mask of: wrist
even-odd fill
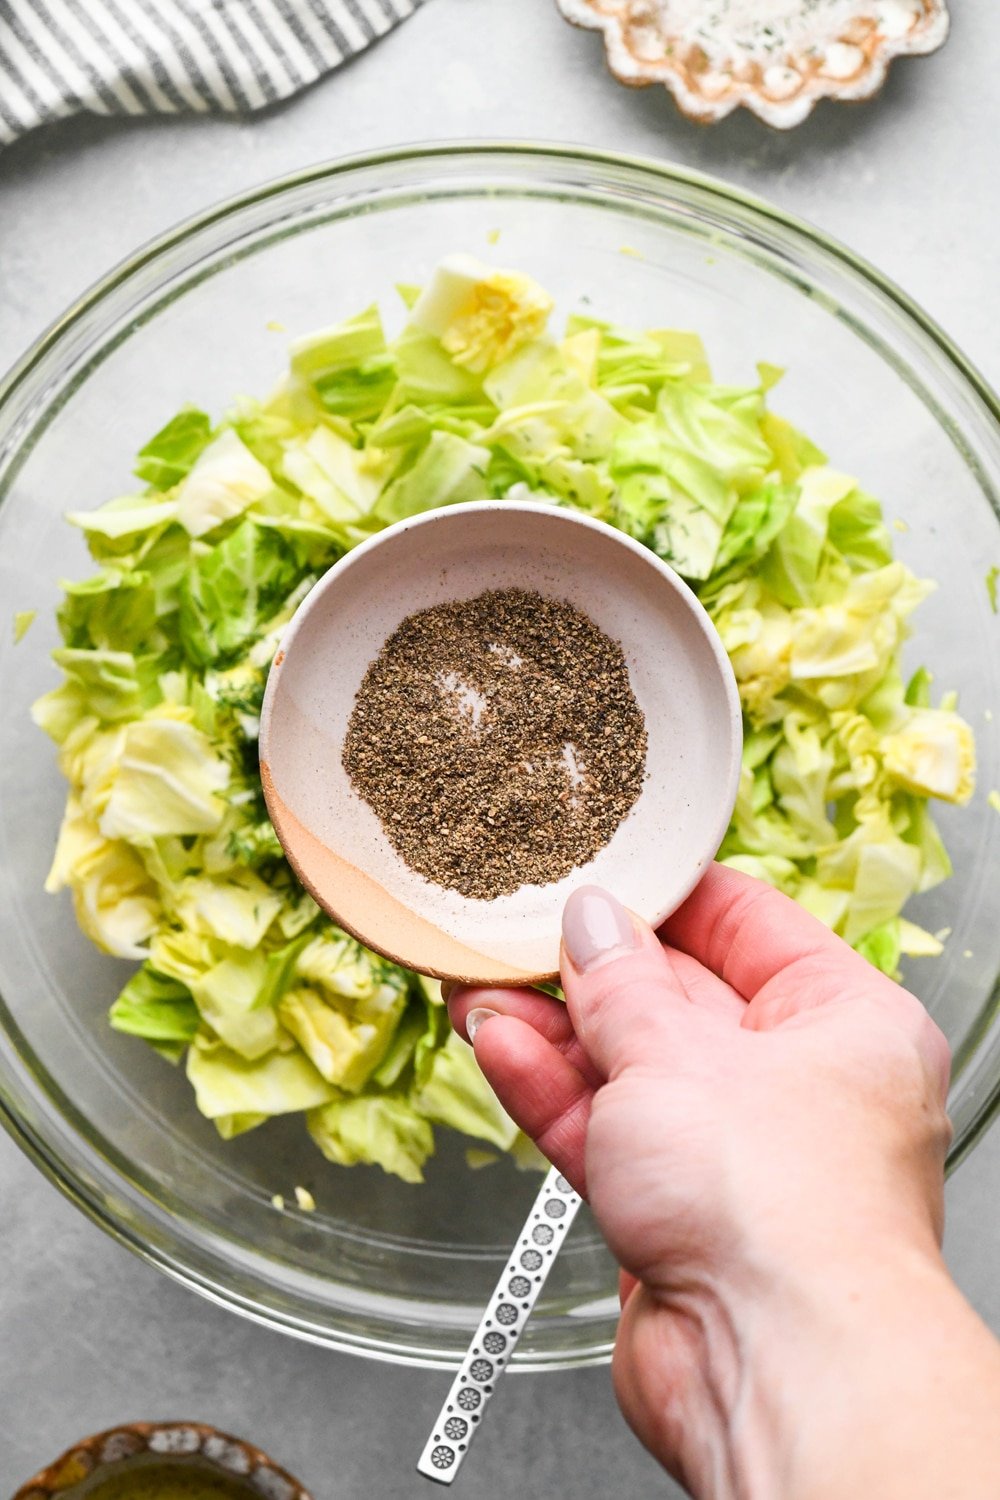
[[[903,1399],[910,1367],[919,1369],[912,1404],[918,1404],[925,1371],[941,1364],[937,1344],[953,1339],[956,1323],[975,1318],[951,1282],[935,1243],[872,1239],[856,1251],[850,1244],[814,1262],[758,1267],[720,1285],[710,1281],[684,1292],[643,1293],[648,1306],[626,1309],[623,1332],[631,1311],[643,1348],[631,1337],[622,1365],[650,1369],[651,1344],[668,1340],[673,1367],[683,1346],[688,1375],[680,1389],[661,1392],[658,1407],[648,1387],[636,1401],[618,1379],[620,1400],[649,1447],[699,1500],[833,1500],[868,1492],[896,1500],[883,1475],[867,1475],[864,1433],[873,1422],[885,1425],[886,1413]],[[845,1482],[845,1466],[857,1464],[857,1485]]]
[[[727,1380],[724,1364],[706,1387],[728,1398],[720,1420],[726,1456],[702,1489],[693,1487],[700,1500],[832,1500],[877,1493],[881,1500],[925,1500],[947,1493],[969,1498],[994,1491],[1000,1468],[1000,1440],[984,1456],[981,1434],[995,1429],[996,1400],[1000,1384],[1000,1349],[953,1283],[935,1244],[871,1239],[861,1253],[849,1245],[813,1267],[792,1269],[725,1311],[735,1357]],[[979,1454],[982,1470],[955,1484],[957,1453]]]

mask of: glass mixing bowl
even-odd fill
[[[956,865],[955,879],[914,903],[911,915],[932,930],[950,928],[943,958],[913,964],[908,975],[954,1047],[954,1157],[967,1150],[992,1115],[1000,1090],[1000,1023],[995,1019],[1000,943],[996,896],[1000,822],[984,795],[1000,783],[1000,629],[988,603],[985,572],[999,557],[1000,428],[996,398],[932,322],[879,274],[814,230],[725,186],[674,168],[578,150],[486,145],[395,151],[311,169],[211,210],[140,251],[77,303],[26,356],[0,389],[0,596],[8,619],[0,647],[0,1099],[7,1128],[54,1181],[104,1228],[179,1280],[260,1321],[339,1348],[430,1366],[457,1362],[538,1182],[506,1162],[474,1173],[466,1167],[461,1140],[444,1141],[420,1189],[370,1169],[341,1170],[323,1162],[298,1119],[280,1120],[227,1144],[196,1111],[184,1075],[105,1023],[106,1008],[124,978],[121,962],[99,955],[77,931],[68,900],[42,893],[65,792],[51,746],[28,720],[29,703],[57,680],[50,661],[59,578],[88,572],[82,539],[61,517],[129,490],[131,455],[184,402],[220,413],[239,392],[265,392],[284,364],[284,340],[270,322],[298,334],[352,313],[399,282],[421,281],[442,255],[463,248],[529,271],[557,294],[561,313],[579,306],[627,323],[698,328],[722,380],[745,380],[760,359],[788,368],[774,404],[885,502],[903,560],[941,586],[922,608],[908,657],[957,690],[978,737],[981,787],[970,809],[942,808],[939,819]],[[606,1359],[616,1323],[615,1272],[591,1224],[582,1222],[564,1251],[516,1356],[520,1367],[555,1368]],[[275,1211],[270,1198],[300,1183],[313,1190],[317,1212]],[[35,626],[15,649],[8,620],[13,610],[38,610]]]

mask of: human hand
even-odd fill
[[[824,1305],[848,1304],[861,1284],[873,1294],[873,1268],[899,1286],[910,1269],[939,1277],[943,1166],[950,1130],[944,1113],[949,1067],[947,1045],[918,1000],[877,971],[787,897],[739,873],[716,866],[658,936],[593,886],[573,894],[565,912],[562,969],[566,1006],[532,990],[453,990],[451,1016],[461,1032],[472,1017],[477,1059],[507,1110],[587,1198],[615,1257],[628,1274],[614,1363],[617,1396],[636,1433],[696,1495],[813,1494],[805,1488],[742,1487],[752,1450],[798,1378],[817,1380],[848,1334],[843,1320],[826,1319]],[[812,1336],[823,1322],[830,1346],[817,1359]],[[798,1447],[808,1447],[808,1422],[799,1425]],[[774,1348],[782,1348],[780,1369],[768,1368]]]

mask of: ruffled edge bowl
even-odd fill
[[[672,93],[681,113],[699,123],[716,123],[742,105],[771,126],[786,130],[804,121],[822,97],[854,102],[872,97],[884,84],[891,61],[901,55],[923,55],[938,49],[947,38],[950,22],[946,0],[849,0],[834,39],[819,25],[825,12],[817,8],[815,40],[793,39],[774,28],[757,49],[747,49],[733,33],[742,20],[746,24],[753,0],[732,0],[701,28],[705,41],[693,40],[687,27],[671,32],[671,0],[556,0],[562,15],[573,24],[603,32],[609,68],[620,81],[633,87],[661,83]]]

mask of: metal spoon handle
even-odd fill
[[[443,1485],[453,1483],[499,1378],[503,1374],[582,1201],[565,1178],[553,1168],[548,1172],[434,1425],[416,1468],[419,1473]]]

